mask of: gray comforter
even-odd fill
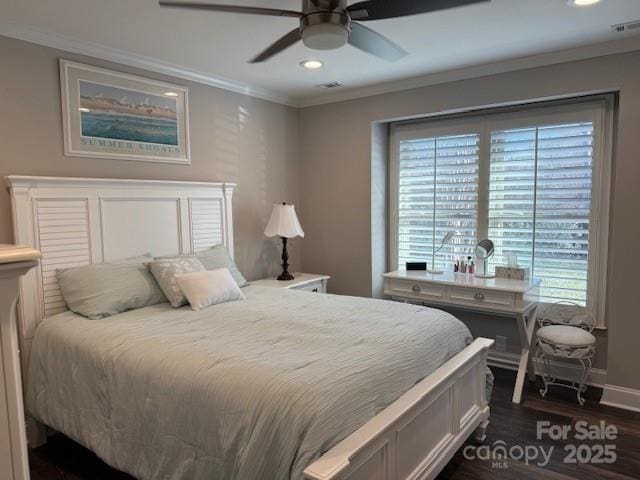
[[[187,308],[173,309],[164,303],[99,320],[92,320],[67,312],[46,320],[38,327],[32,347],[26,388],[28,411],[39,420],[90,448],[109,464],[142,479],[243,479],[299,479],[308,464],[370,419],[471,342],[466,326],[444,311],[393,302],[250,286],[244,289],[247,299],[193,312]]]

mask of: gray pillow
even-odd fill
[[[203,251],[197,252],[195,256],[207,270],[215,270],[223,268],[227,268],[240,288],[248,285],[246,280],[238,269],[229,252],[224,244],[220,244]]]
[[[150,265],[151,272],[173,308],[177,308],[187,304],[187,300],[177,282],[176,276],[194,272],[204,271],[205,269],[201,262],[194,257],[190,256],[176,256],[178,257],[162,258],[155,259]]]
[[[58,283],[65,302],[70,310],[91,319],[99,319],[130,310],[166,302],[166,298],[151,274],[148,265],[141,263],[116,263],[92,264],[80,267],[57,270]]]
[[[144,264],[150,264],[153,260],[153,256],[149,253],[139,255],[135,256],[117,260],[109,263],[122,264],[129,264],[133,263]]]

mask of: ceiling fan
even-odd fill
[[[347,0],[302,0],[302,12],[287,10],[257,7],[213,4],[198,2],[159,0],[159,6],[260,15],[290,17],[299,19],[299,26],[282,37],[250,61],[250,63],[262,62],[300,41],[310,48],[320,50],[338,49],[348,43],[361,50],[389,61],[395,61],[407,55],[406,51],[392,41],[371,29],[355,21],[371,21],[419,14],[451,8],[492,1],[490,0],[367,0],[348,5]]]

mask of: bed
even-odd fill
[[[491,340],[473,339],[458,320],[439,310],[392,302],[249,286],[244,289],[247,300],[214,306],[199,312],[156,305],[93,321],[66,311],[55,282],[55,268],[107,261],[148,251],[158,255],[180,252],[189,253],[222,242],[233,252],[231,184],[10,177],[16,240],[42,249],[42,267],[22,281],[20,309],[28,412],[32,420],[28,435],[33,446],[45,441],[43,423],[87,446],[112,466],[144,479],[254,478],[295,479],[388,479],[433,478],[474,430],[481,440],[488,422],[486,359]]]

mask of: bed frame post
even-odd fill
[[[474,435],[475,437],[476,442],[481,444],[482,442],[483,444],[486,439],[486,433],[489,423],[489,419],[487,419],[480,424],[475,431]]]

